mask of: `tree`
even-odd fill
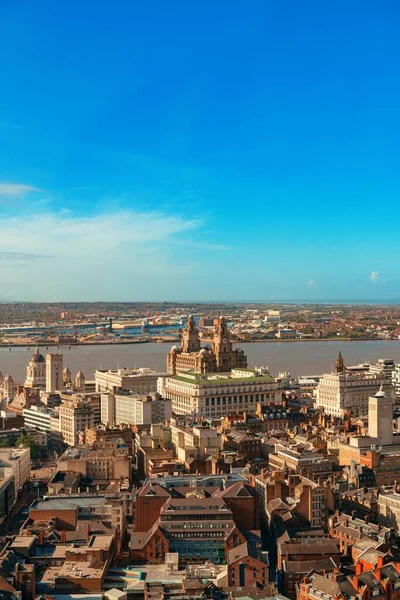
[[[37,444],[35,439],[33,435],[28,435],[22,434],[17,438],[16,445],[17,446],[22,446],[29,447],[31,451],[31,456],[40,456],[41,450],[39,445]]]

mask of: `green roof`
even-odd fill
[[[170,379],[183,382],[190,383],[197,385],[206,385],[210,386],[221,385],[228,385],[240,383],[252,383],[256,384],[272,382],[275,379],[272,376],[268,375],[249,377],[222,377],[215,379],[209,379],[200,374],[191,376],[186,377],[182,374],[179,375],[171,376]]]

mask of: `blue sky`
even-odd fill
[[[400,299],[400,267],[398,262],[400,91],[400,10],[398,2],[280,0],[229,1],[71,2],[6,0],[0,4],[0,252],[0,299],[65,300],[228,300]]]

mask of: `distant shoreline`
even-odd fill
[[[20,343],[8,344],[0,343],[0,348],[8,348],[11,350],[14,348],[33,348],[37,346],[41,348],[64,348],[71,349],[75,347],[90,346],[114,346],[135,345],[152,343],[167,344],[174,344],[179,340],[167,340],[146,339],[144,340],[129,340],[116,342],[108,341],[101,342],[97,341],[80,342],[68,344],[58,344],[55,342],[50,342],[35,344]],[[347,342],[400,342],[400,339],[359,338],[347,338],[340,337],[336,338],[322,338],[300,339],[267,339],[245,340],[234,340],[233,343],[240,345],[247,344],[270,343],[306,343]]]

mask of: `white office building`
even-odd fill
[[[316,397],[315,404],[317,408],[321,408],[327,414],[342,418],[347,413],[351,416],[357,417],[368,414],[369,398],[377,393],[382,385],[385,392],[393,393],[393,386],[391,380],[383,373],[376,372],[354,373],[344,372],[346,373],[332,373],[323,375],[320,379],[316,389]]]
[[[259,404],[272,406],[281,404],[281,392],[278,380],[269,374],[246,369],[234,369],[229,373],[211,373],[201,374],[190,371],[181,372],[177,375],[168,377],[165,383],[165,396],[172,401],[172,411],[177,414],[185,414],[213,418],[223,416],[230,413],[247,411],[254,412]]]
[[[114,393],[120,389],[135,392],[138,394],[149,394],[157,391],[157,381],[159,377],[165,377],[167,374],[157,372],[149,368],[140,368],[136,369],[99,370],[95,371],[95,384],[97,392],[105,392]]]
[[[154,393],[150,395],[140,395],[130,392],[120,392],[114,394],[101,394],[101,419],[104,424],[113,425],[125,424],[129,425],[134,424],[145,424],[162,423],[172,415],[171,400],[163,398],[158,394]]]

